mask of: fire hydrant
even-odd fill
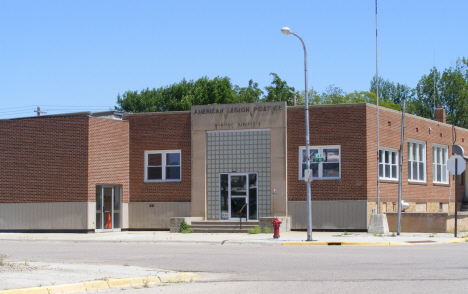
[[[274,229],[274,233],[273,238],[277,239],[278,238],[280,237],[279,231],[280,225],[282,222],[277,219],[279,218],[275,218],[271,223],[272,224]]]

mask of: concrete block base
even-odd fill
[[[180,225],[185,219],[185,222],[189,225],[193,224],[192,223],[192,221],[202,221],[205,219],[202,217],[171,217],[170,220],[170,232],[172,233],[176,233],[180,232]]]
[[[282,216],[276,218],[283,223],[280,225],[280,233],[283,232],[287,232],[291,230],[291,217],[287,216]],[[263,233],[265,227],[269,227],[273,233],[273,227],[271,223],[276,217],[260,217],[259,220],[259,225],[261,228]]]
[[[389,228],[387,219],[387,215],[383,214],[371,214],[370,219],[368,231],[370,233],[384,234],[388,234],[389,232]]]

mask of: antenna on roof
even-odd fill
[[[37,116],[40,116],[43,112],[45,114],[48,112],[46,111],[41,111],[39,106],[37,106],[37,110],[35,110],[33,111],[37,113]]]

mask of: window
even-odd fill
[[[433,182],[436,183],[448,183],[448,172],[447,167],[448,147],[446,146],[433,144]]]
[[[340,146],[323,146],[319,147],[315,146],[310,148],[310,167],[313,171],[313,179],[339,179],[341,174],[340,165],[340,161],[341,155],[340,150]],[[299,154],[299,179],[304,179],[304,171],[307,167],[306,148],[304,147],[300,147]],[[324,161],[319,163],[314,163],[312,159],[316,153],[320,153],[324,159]]]
[[[145,151],[145,181],[181,181],[181,153],[179,149],[174,151]]]
[[[408,180],[418,182],[426,182],[426,143],[420,141],[408,140]]]
[[[398,180],[398,151],[394,150],[381,148],[379,151],[379,178],[386,180]]]

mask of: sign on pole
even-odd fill
[[[454,155],[450,157],[447,162],[447,167],[449,171],[452,175],[459,175],[463,173],[465,171],[466,167],[466,162],[462,156],[458,155]],[[458,167],[456,172],[455,168],[455,161],[458,160]]]
[[[309,169],[306,169],[304,172],[304,178],[305,182],[309,182],[309,183],[313,181],[313,170]]]

